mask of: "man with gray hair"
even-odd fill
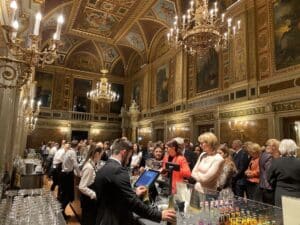
[[[134,225],[139,223],[133,215],[134,213],[141,217],[155,221],[160,222],[161,220],[173,222],[175,218],[176,214],[174,210],[165,210],[161,212],[143,203],[139,198],[139,196],[143,196],[146,192],[146,188],[142,186],[136,188],[135,192],[132,190],[130,182],[129,174],[124,166],[127,164],[132,153],[132,145],[128,140],[122,139],[116,139],[112,145],[112,155],[107,162],[96,174],[95,185],[95,189],[97,196],[98,203],[97,204],[97,214],[96,225]]]

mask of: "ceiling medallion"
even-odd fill
[[[186,14],[182,15],[182,17],[175,16],[175,20],[172,27],[167,35],[168,41],[173,47],[177,47],[182,46],[189,53],[193,55],[196,54],[201,57],[206,56],[211,48],[214,48],[218,51],[220,47],[227,48],[228,46],[228,41],[235,36],[238,31],[239,31],[241,26],[241,22],[237,20],[237,25],[232,26],[232,18],[227,18],[227,26],[225,20],[225,15],[224,13],[220,15],[219,10],[217,6],[217,2],[214,3],[214,7],[210,9],[208,5],[208,0],[196,0],[195,2],[192,0],[190,3],[190,8],[188,9]]]

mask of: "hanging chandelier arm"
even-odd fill
[[[23,64],[27,64],[26,61],[13,58],[4,56],[0,56],[0,60],[7,62],[10,62]]]

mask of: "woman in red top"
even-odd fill
[[[260,145],[256,143],[252,143],[247,147],[247,151],[250,156],[251,156],[251,160],[249,164],[248,168],[245,172],[245,174],[247,178],[247,185],[246,189],[248,198],[254,200],[259,200],[258,192],[259,184],[260,171],[259,166],[259,160],[261,149]]]
[[[164,170],[166,167],[166,163],[169,162],[177,164],[180,166],[180,170],[178,171],[173,171],[172,182],[172,192],[173,194],[176,193],[176,183],[179,182],[183,182],[184,178],[188,178],[191,176],[191,172],[187,161],[184,156],[181,155],[178,144],[176,141],[177,140],[171,140],[166,144],[167,148],[167,153],[163,159],[163,166]]]

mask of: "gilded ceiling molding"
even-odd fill
[[[122,43],[117,45],[122,46],[123,46],[133,49],[134,51],[135,52],[141,56],[143,59],[143,56],[140,51],[132,46],[125,44]]]
[[[159,20],[155,18],[155,19],[151,17],[143,17],[138,20],[141,21],[142,20],[154,22],[159,24],[165,28],[169,29],[171,27],[168,26],[160,20]]]
[[[73,3],[71,0],[70,2],[60,3],[62,4],[58,6],[50,11],[45,15],[43,17],[43,21],[45,21],[51,18],[52,15],[56,13],[56,12],[60,10],[62,11],[64,7],[69,6],[67,5],[72,5]],[[68,18],[65,18],[66,22]],[[40,0],[43,1],[45,0]]]
[[[69,58],[75,51],[79,46],[87,42],[92,41],[93,44],[95,45],[93,41],[91,40],[87,40],[89,39],[85,40],[84,40],[74,45],[69,51],[66,55],[65,57],[65,61],[64,61],[66,65],[66,62],[68,62]],[[103,60],[99,61],[102,63],[101,67],[102,66],[103,68]],[[101,56],[100,58],[102,59]]]
[[[119,56],[119,57],[115,59],[112,63],[110,67],[110,72],[113,76],[115,74],[112,74],[112,72],[116,64],[120,61],[121,61],[124,67],[124,74],[125,72],[125,65],[123,61],[122,62],[122,57]],[[125,77],[125,74],[122,75]]]
[[[141,2],[132,14],[127,18],[127,22],[123,25],[119,32],[118,31],[117,37],[114,42],[115,43],[119,42],[128,32],[132,27],[134,23],[138,21],[138,20],[146,11],[150,9],[150,7],[157,1],[155,0],[148,0],[145,4],[143,1],[139,1]]]
[[[100,73],[91,72],[87,71],[78,70],[66,67],[63,67],[51,65],[52,66],[47,66],[42,69],[38,69],[37,71],[54,74],[65,74],[63,75],[68,76],[75,77],[73,76],[79,77],[90,80],[90,79],[95,80],[99,79]],[[107,75],[107,77],[110,81],[110,82],[122,84],[125,84],[129,81],[123,77],[115,76],[111,75]]]
[[[121,58],[122,61],[124,66],[124,76],[126,76],[126,65],[127,67],[125,57],[123,55],[117,45],[114,45],[115,48],[119,55],[119,57],[115,60],[118,60],[118,58]]]
[[[95,47],[97,52],[100,59],[100,60],[102,67],[105,65],[103,52],[102,48],[101,51],[99,48],[101,47],[97,45],[94,41],[95,40],[91,40]]]
[[[145,52],[146,56],[147,56],[149,52],[149,48],[145,34],[145,33],[142,27],[138,21],[136,23],[140,30],[140,32],[142,36],[144,44],[145,48],[146,46]]]
[[[33,0],[34,3],[43,4],[45,0]]]
[[[156,55],[154,55],[157,51],[158,44],[162,44],[160,42],[161,38],[166,37],[166,29],[164,28],[160,30],[159,31],[153,38],[151,44],[149,48],[150,49],[149,56],[149,63],[152,63],[156,61],[168,53],[178,51],[178,49],[170,48],[168,44],[168,47],[169,47],[168,51],[164,53],[161,57],[152,59]],[[167,44],[169,43],[165,43]]]

